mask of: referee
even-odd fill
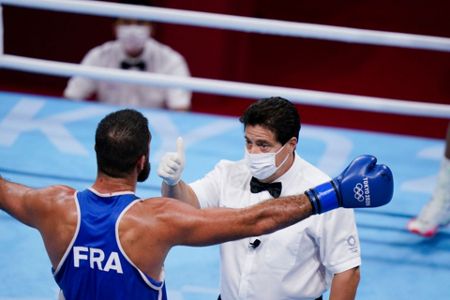
[[[361,262],[359,241],[353,210],[340,208],[323,214],[317,215],[275,233],[228,242],[221,245],[221,299],[226,300],[244,299],[248,300],[275,299],[279,300],[308,299],[321,299],[323,293],[330,288],[330,299],[354,299],[360,277],[359,266]],[[250,106],[239,119],[244,125],[245,159],[235,162],[222,160],[204,177],[188,185],[179,180],[184,166],[183,153],[169,153],[162,158],[158,174],[164,179],[162,189],[164,195],[178,198],[201,208],[221,207],[238,208],[246,207],[268,199],[298,194],[330,179],[327,175],[300,157],[295,151],[297,146],[300,127],[300,118],[295,106],[285,99],[276,97],[261,100]]]

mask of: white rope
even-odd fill
[[[321,25],[245,17],[183,10],[120,4],[95,1],[64,0],[0,0],[1,3],[25,7],[61,11],[102,16],[132,18],[179,24],[249,32],[307,38],[322,39],[334,41],[378,45],[402,47],[450,52],[450,38],[380,31]]]
[[[9,55],[0,55],[0,67],[36,73],[60,76],[82,76],[99,80],[106,80],[148,85],[164,88],[182,88],[193,91],[223,95],[252,98],[256,99],[273,96],[281,96],[298,103],[329,107],[342,108],[388,113],[433,117],[450,118],[450,105],[417,102],[411,101],[352,95],[243,83],[197,78],[176,77],[160,74],[133,72],[42,60]],[[259,19],[244,17],[170,9],[119,4],[94,1],[65,0],[0,0],[0,4],[3,3],[17,6],[113,17],[133,18],[180,24],[259,33],[331,40],[336,41],[382,45],[444,51],[450,51],[450,39],[446,38],[358,29],[321,25]]]
[[[1,55],[0,60],[0,67],[23,71],[68,77],[73,76],[82,76],[98,80],[104,80],[149,85],[165,88],[171,88],[175,87],[200,92],[230,96],[244,97],[255,99],[273,96],[280,96],[288,99],[296,103],[339,108],[386,113],[445,118],[450,118],[450,105],[409,101],[401,100],[323,92],[299,89],[253,84],[217,80],[198,78],[171,76],[160,74],[107,68],[103,68],[58,62],[50,62],[45,60],[8,55]]]

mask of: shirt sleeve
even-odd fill
[[[320,236],[319,244],[321,260],[328,271],[333,274],[342,272],[360,265],[361,264],[360,249],[360,244],[355,221],[354,211],[351,209],[340,208],[321,215],[323,221],[318,223],[318,236]]]
[[[190,77],[188,66],[185,60],[180,54],[173,51],[169,51],[166,63],[162,72],[163,73],[169,75],[186,77]],[[166,94],[166,103],[168,108],[173,109],[189,109],[191,106],[191,92],[187,90],[179,89],[168,89]]]
[[[191,183],[190,185],[196,195],[199,202],[201,208],[216,207],[220,207],[221,186],[222,182],[222,178],[224,175],[224,171],[223,160],[216,165],[214,169],[207,174],[202,178],[198,180]]]
[[[76,100],[81,100],[86,99],[93,95],[96,91],[96,82],[92,79],[76,76],[75,76],[70,79],[66,88],[64,91],[64,97],[69,99]],[[82,60],[81,65],[90,66],[98,66],[100,60],[99,55],[99,51],[95,48],[90,50]]]

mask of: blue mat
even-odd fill
[[[337,175],[353,157],[362,154],[372,154],[392,168],[395,178],[395,192],[393,201],[387,206],[369,210],[358,210],[356,214],[362,249],[362,275],[357,299],[450,299],[450,291],[446,286],[450,278],[450,233],[447,228],[430,240],[411,235],[405,229],[406,221],[417,213],[430,196],[435,182],[444,147],[444,141],[440,140],[304,125],[301,130],[298,153],[331,175]],[[95,127],[104,114],[117,110],[117,107],[90,103],[78,103],[57,99],[11,93],[0,93],[0,173],[8,179],[36,187],[63,183],[80,189],[92,184],[96,173],[95,155],[93,151]],[[243,130],[237,118],[222,117],[203,114],[171,112],[160,110],[140,110],[148,117],[153,136],[151,152],[152,173],[148,181],[138,187],[138,194],[143,197],[158,196],[161,180],[155,175],[160,156],[167,151],[174,151],[176,137],[182,135],[185,141],[187,164],[184,176],[185,181],[189,182],[200,177],[212,168],[219,159],[242,159],[244,147]],[[19,223],[3,212],[0,212],[0,300],[13,299],[27,300],[56,299],[57,289],[50,272],[50,264],[38,232]],[[166,275],[170,300],[191,300],[215,299],[218,292],[219,272],[219,259],[218,246],[201,248],[177,247],[172,250],[166,261]]]

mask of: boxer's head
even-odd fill
[[[149,146],[151,139],[151,134],[148,127],[148,121],[140,112],[130,109],[125,109],[111,113],[101,120],[96,130],[95,147],[97,158],[98,171],[115,178],[123,178],[131,175],[136,168],[138,169],[138,181],[144,181],[148,176],[150,171],[149,154]]]

